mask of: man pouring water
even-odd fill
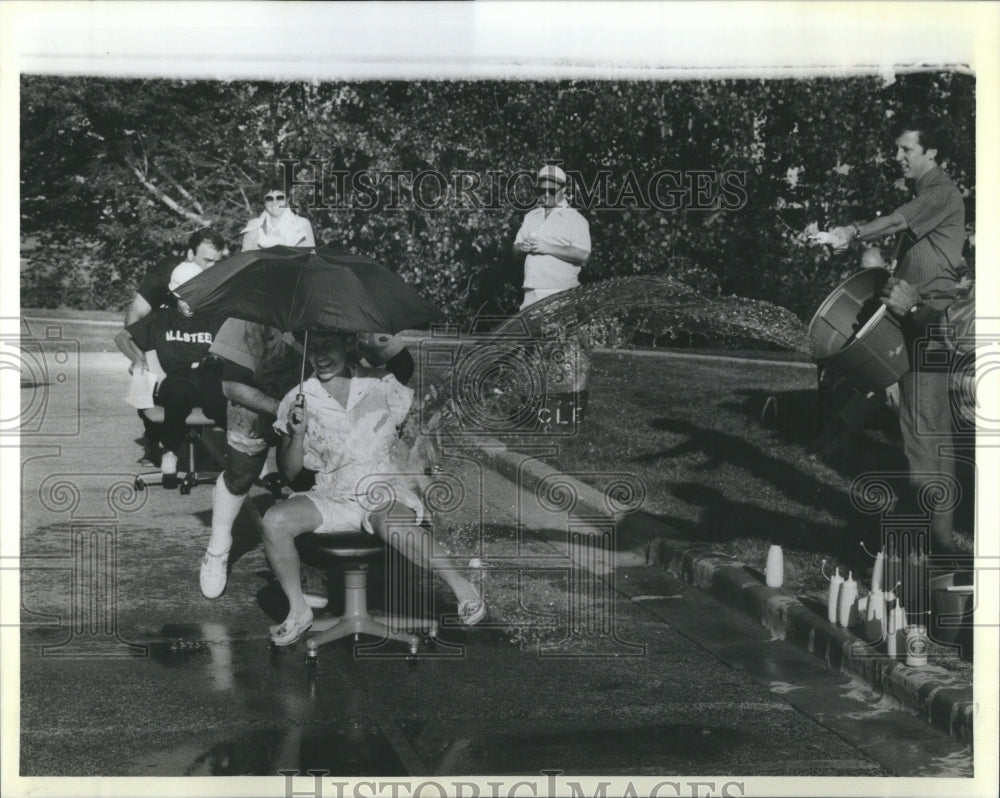
[[[965,237],[965,211],[961,192],[937,162],[943,151],[944,139],[938,123],[925,119],[902,120],[895,128],[896,159],[906,180],[911,181],[915,197],[892,212],[864,223],[840,227],[816,234],[814,240],[842,250],[853,241],[869,242],[890,235],[898,235],[895,275],[888,282],[882,299],[892,313],[900,318],[911,349],[911,369],[899,382],[900,427],[911,487],[918,493],[940,476],[953,485],[955,462],[947,453],[939,453],[940,446],[951,443],[952,419],[948,390],[947,356],[934,357],[934,349],[945,346],[939,342],[928,341],[922,354],[912,346],[923,337],[922,317],[939,314],[955,301],[959,277],[958,271]],[[947,497],[930,508],[932,545],[936,554],[953,551],[953,502]],[[909,295],[913,302],[904,308],[898,298]]]

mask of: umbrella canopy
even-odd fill
[[[443,318],[442,313],[387,267],[367,257],[325,248],[272,247],[238,254],[220,262],[178,287],[175,292],[195,313],[237,318],[265,324],[283,331],[330,329],[353,332],[386,332],[395,334],[403,330],[421,328]]]

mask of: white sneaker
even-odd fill
[[[167,451],[162,455],[161,462],[161,483],[164,488],[171,489],[176,488],[178,484],[177,471],[177,456],[174,452]]]
[[[227,570],[229,550],[216,556],[206,551],[201,562],[199,577],[201,591],[206,598],[215,599],[223,593],[227,582]]]

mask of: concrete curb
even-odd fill
[[[787,640],[823,660],[829,667],[849,673],[867,683],[876,693],[956,739],[971,746],[973,738],[974,700],[972,685],[949,670],[930,664],[916,669],[878,652],[860,637],[816,614],[795,596],[783,590],[767,587],[739,561],[712,550],[710,546],[665,537],[666,529],[657,529],[655,518],[646,523],[636,523],[634,514],[631,522],[621,526],[625,533],[619,535],[620,564],[635,564],[638,554],[646,564],[656,563],[718,599],[748,614],[769,630],[776,639]],[[571,477],[526,454],[511,451],[498,441],[480,442],[479,449],[494,469],[523,488],[535,491],[544,480],[558,479],[561,484],[572,484],[576,495],[576,505],[590,515],[607,517],[611,512],[606,494]]]

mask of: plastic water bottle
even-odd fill
[[[902,604],[897,601],[889,616],[888,624],[887,647],[887,655],[895,659],[898,655],[901,647],[906,645],[904,637],[907,624],[906,612]]]
[[[873,591],[869,594],[866,609],[865,621],[869,621],[877,619],[881,621],[883,617],[883,595],[881,590]]]
[[[872,593],[880,592],[883,586],[883,582],[885,562],[885,555],[884,551],[880,551],[876,556],[875,562],[873,570],[871,589]]]
[[[883,635],[885,616],[885,603],[883,594],[881,590],[869,593],[865,616],[865,635],[868,640],[872,641],[876,641],[881,639]]]
[[[783,583],[783,553],[780,545],[771,545],[768,551],[765,572],[765,581],[767,586],[775,588],[781,587]]]
[[[886,629],[886,652],[889,657],[895,659],[897,656],[897,640],[898,628],[896,620],[897,618],[896,605],[894,601],[892,606],[887,610]]]
[[[844,581],[840,575],[838,566],[835,570],[834,575],[830,577],[829,591],[828,596],[828,621],[831,623],[836,623],[838,619],[838,605],[840,589]]]
[[[849,570],[849,575],[841,586],[838,602],[838,624],[843,627],[848,628],[851,622],[852,609],[856,614],[857,584],[852,578],[853,572]]]

